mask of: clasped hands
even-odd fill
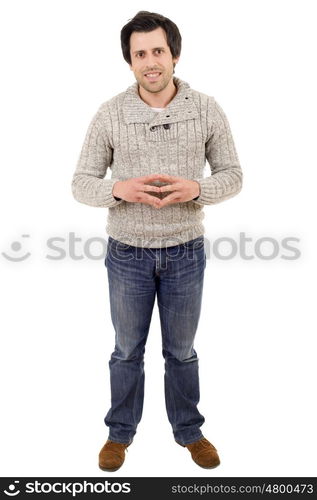
[[[133,178],[122,181],[115,182],[112,192],[113,195],[126,201],[131,202],[146,203],[158,209],[171,204],[176,203],[190,201],[200,194],[200,187],[199,182],[180,177],[163,174],[151,174],[151,175]],[[148,193],[151,192],[158,193],[171,192],[162,199]],[[167,184],[160,186],[150,184],[157,181]]]

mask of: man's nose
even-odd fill
[[[155,68],[156,66],[155,60],[155,56],[152,54],[150,54],[146,56],[146,67],[150,69]]]

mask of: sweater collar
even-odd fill
[[[127,124],[134,123],[148,123],[152,126],[170,123],[197,118],[199,117],[198,110],[193,99],[192,90],[189,84],[177,77],[173,77],[174,82],[177,87],[177,93],[164,110],[159,113],[151,109],[151,107],[140,98],[138,91],[138,82],[136,82],[127,89],[125,93],[122,108],[124,120]]]

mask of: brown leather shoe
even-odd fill
[[[191,454],[192,458],[196,464],[204,468],[212,468],[216,467],[220,464],[220,460],[215,447],[205,438],[201,438],[201,439],[192,443],[185,445],[180,444],[184,447],[187,447]]]
[[[99,454],[99,468],[105,471],[110,471],[110,472],[118,470],[122,465],[125,459],[125,450],[133,442],[127,443],[119,443],[112,441],[108,439],[104,446],[102,448]]]

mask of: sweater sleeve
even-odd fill
[[[211,175],[204,178],[196,178],[200,185],[200,193],[199,197],[194,199],[194,203],[201,205],[209,205],[221,202],[234,196],[240,192],[242,188],[242,182],[243,176],[228,120],[224,112],[215,99],[210,98],[208,104],[208,114],[210,122],[210,126],[209,136],[205,145],[205,154],[211,169]]]
[[[113,207],[119,205],[124,200],[115,198],[112,194],[112,190],[114,183],[120,179],[114,178],[108,179],[104,179],[108,168],[112,163],[113,151],[105,128],[100,121],[100,113],[99,109],[90,122],[71,183],[72,194],[77,201],[95,207]]]

